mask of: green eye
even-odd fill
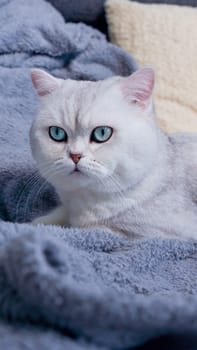
[[[49,135],[54,141],[61,142],[67,142],[68,137],[66,131],[63,129],[59,127],[55,126],[51,126],[49,129]]]
[[[90,140],[94,142],[100,143],[105,142],[109,140],[113,133],[113,129],[111,127],[105,126],[102,126],[95,128],[92,132]]]

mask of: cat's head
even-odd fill
[[[152,101],[152,95],[154,84],[154,71],[150,68],[144,68],[125,78],[115,77],[96,82],[67,80],[58,79],[39,69],[32,69],[32,81],[40,98],[40,108],[39,113],[33,123],[30,133],[32,152],[42,175],[60,191],[68,191],[87,186],[98,191],[119,191],[123,187],[134,186],[146,176],[150,170],[154,161],[157,149],[157,129],[155,125]]]

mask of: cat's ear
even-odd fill
[[[149,106],[151,101],[152,101],[152,95],[154,87],[155,79],[155,74],[153,69],[148,67],[147,67],[137,71],[130,76],[126,78],[123,79],[121,83],[121,89],[125,98],[126,98],[129,103],[138,104],[141,108],[145,109]]]
[[[61,84],[61,80],[56,78],[42,70],[38,69],[32,69],[31,72],[31,76],[32,82],[34,86],[37,91],[38,95],[41,97],[45,96],[49,94],[59,87]]]

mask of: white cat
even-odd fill
[[[39,69],[32,70],[32,80],[40,98],[40,111],[32,126],[30,133],[32,152],[42,176],[54,186],[59,197],[62,205],[47,215],[34,220],[34,223],[55,224],[70,227],[93,227],[134,236],[149,235],[179,235],[185,237],[197,237],[197,185],[196,181],[197,167],[197,139],[190,142],[190,154],[193,158],[192,174],[186,189],[186,168],[190,169],[184,160],[179,164],[184,152],[184,141],[178,150],[176,138],[170,137],[162,133],[156,125],[152,100],[152,96],[154,85],[154,71],[150,68],[144,68],[126,78],[116,77],[97,82],[66,80],[57,79]],[[195,200],[188,194],[195,188]],[[178,152],[182,149],[182,155]]]

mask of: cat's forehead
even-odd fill
[[[86,127],[90,124],[96,122],[95,120],[97,113],[97,109],[101,107],[104,102],[104,100],[109,92],[111,87],[114,83],[114,79],[110,79],[108,80],[95,82],[85,81],[80,81],[80,82],[69,80],[71,81],[67,81],[63,84],[61,106],[63,110],[64,120],[65,123],[68,123],[71,128],[74,129],[78,126],[79,127]]]
[[[70,102],[74,100],[76,105],[77,104],[81,106],[79,107],[83,107],[83,105],[88,105],[88,102],[92,104],[93,103],[102,96],[104,96],[107,91],[112,87],[117,80],[114,78],[110,78],[102,81],[81,81],[67,80],[63,83],[62,87],[63,89],[63,93],[66,99],[65,102]]]
[[[98,93],[100,85],[100,82],[83,82],[79,81],[79,82],[71,80],[69,81],[65,81],[63,85],[63,96],[62,94],[64,105],[65,103],[65,107],[72,108],[78,110],[94,102]]]

